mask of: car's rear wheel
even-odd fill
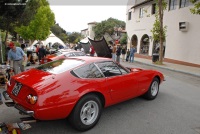
[[[152,82],[147,92],[144,94],[144,98],[148,100],[152,100],[156,98],[158,94],[159,90],[159,79],[155,77]]]
[[[99,119],[101,115],[102,107],[102,106],[101,102],[98,96],[94,94],[88,94],[79,100],[69,117],[69,121],[74,128],[80,131],[85,131],[90,129],[95,126]]]

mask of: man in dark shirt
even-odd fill
[[[39,47],[38,54],[39,62],[42,61],[40,60],[46,56],[46,51],[43,45],[42,45],[40,49]]]
[[[117,47],[116,56],[117,54],[116,62],[120,63],[120,59],[121,51],[121,46],[118,45]]]

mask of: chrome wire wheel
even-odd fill
[[[157,81],[153,81],[152,85],[151,86],[151,94],[152,96],[156,96],[158,92],[159,88],[159,85]]]
[[[98,116],[99,112],[99,108],[98,104],[94,101],[91,100],[91,101],[86,102],[81,109],[80,113],[80,117],[81,121],[84,125],[90,125],[95,122]]]

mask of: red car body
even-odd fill
[[[126,68],[114,62],[110,59],[106,58],[92,57],[88,57],[79,57],[69,58],[64,60],[54,61],[29,70],[20,74],[14,76],[11,80],[10,85],[7,90],[10,97],[15,103],[15,107],[22,112],[28,114],[32,115],[35,119],[44,120],[52,120],[65,118],[69,116],[79,101],[85,96],[89,94],[94,94],[99,97],[102,107],[107,107],[114,104],[136,97],[143,95],[147,92],[151,84],[153,79],[156,78],[159,80],[159,85],[164,79],[163,74],[157,71],[153,70],[145,70],[137,68]],[[90,66],[91,65],[98,66],[102,66],[103,73],[104,71],[105,76],[101,77],[100,74],[93,76],[94,74],[90,72],[92,76],[86,75],[85,71],[83,75],[76,75],[83,73],[82,68]],[[76,66],[72,67],[67,70],[62,70],[63,68],[58,71],[60,73],[51,73],[52,70],[47,71],[45,70],[47,65],[48,64],[50,68],[52,66],[59,66],[59,64],[64,66],[65,62],[68,63],[73,62],[77,62]],[[115,73],[116,72],[109,68],[114,66],[118,66],[123,74],[115,76],[110,76],[106,77],[106,73],[105,69],[107,69],[107,72]],[[28,95],[36,96],[37,100],[35,104],[31,104],[27,99]],[[21,83],[19,91],[14,91],[14,87],[16,87],[16,83]],[[104,66],[108,63],[114,65],[106,67]],[[87,69],[90,71],[93,69]],[[53,68],[56,70],[57,68]],[[86,77],[88,78],[81,78]]]

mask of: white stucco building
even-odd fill
[[[166,25],[167,27],[166,42],[164,43],[165,47],[165,51],[164,60],[166,60],[187,65],[192,65],[200,67],[200,40],[199,42],[200,36],[200,15],[195,15],[191,14],[190,9],[193,5],[187,0],[167,0],[168,5],[167,9],[164,13],[164,26]],[[128,42],[128,46],[133,45],[137,47],[137,54],[149,57],[155,52],[156,45],[157,43],[153,41],[151,30],[153,28],[153,24],[155,20],[155,1],[151,0],[129,0],[127,7],[127,11],[126,30],[129,38]]]
[[[86,29],[81,30],[81,35],[85,36],[83,37],[88,37],[92,39],[94,39],[95,35],[94,30],[93,32],[93,27],[98,23],[94,22],[91,22],[89,23],[88,24],[88,28]]]

